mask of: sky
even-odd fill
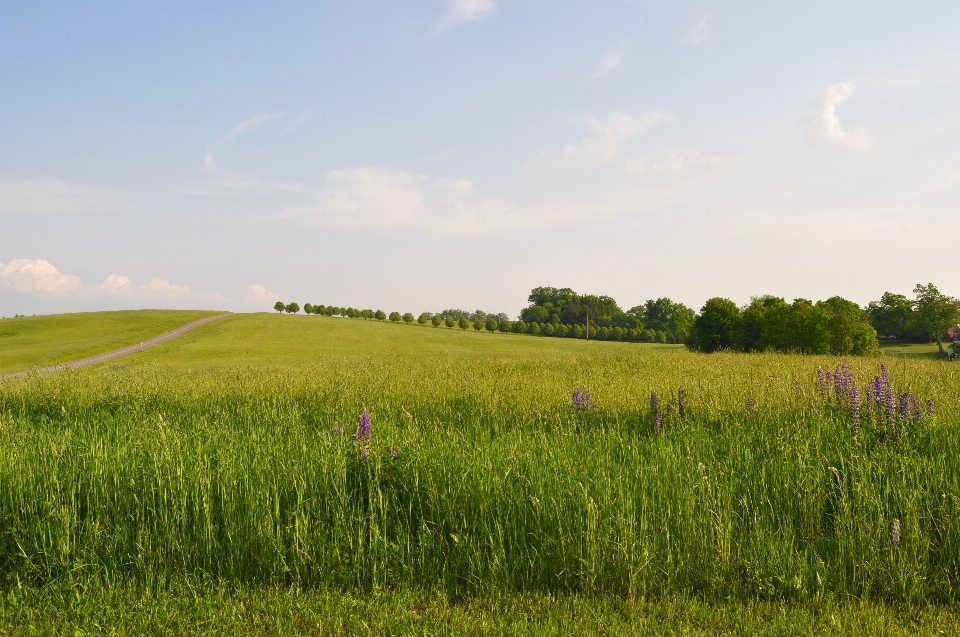
[[[724,296],[740,304],[762,294],[817,300],[839,295],[865,305],[887,291],[910,294],[915,284],[933,282],[945,293],[960,297],[960,2],[873,1],[643,2],[498,0],[290,2],[0,2],[0,315],[142,308],[204,308],[243,311],[268,311],[277,300],[416,313],[451,308],[518,314],[532,288],[543,285],[614,297],[624,309],[664,296],[697,309],[710,297]]]

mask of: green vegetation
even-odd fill
[[[27,625],[51,635],[97,626],[120,633],[178,630],[289,632],[432,634],[608,634],[761,633],[774,626],[790,634],[955,633],[960,569],[960,398],[955,394],[960,367],[937,360],[898,359],[888,372],[893,394],[916,395],[903,419],[870,400],[880,361],[851,359],[849,388],[861,387],[855,428],[851,392],[818,379],[818,367],[836,369],[842,359],[774,354],[697,354],[679,346],[523,338],[494,331],[422,329],[400,323],[259,314],[232,316],[198,328],[194,335],[128,357],[124,370],[105,366],[0,383],[0,633]],[[352,439],[362,412],[370,413],[370,434]]]
[[[219,313],[205,311],[156,310],[136,310],[138,311],[100,312],[24,317],[0,320],[0,373],[15,372],[76,360],[140,342],[195,320]]]

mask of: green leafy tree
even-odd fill
[[[855,303],[836,296],[817,303],[816,307],[820,312],[830,354],[839,356],[851,355],[864,355],[873,352],[877,347],[876,331],[869,322],[869,315]]]
[[[555,336],[560,337],[568,337],[570,329],[569,326],[563,324],[559,324],[554,327]]]
[[[434,327],[438,327],[442,324],[443,320],[441,316],[438,314],[436,315],[435,315],[431,318],[431,322]]]
[[[412,313],[408,313],[403,314],[402,319],[406,324],[410,324],[414,322],[415,319]]]
[[[478,319],[473,321],[473,329],[478,332],[479,332],[484,329],[485,321],[485,320]]]
[[[458,321],[458,326],[463,330],[467,330],[470,326],[470,322],[466,316],[461,316]]]
[[[489,332],[495,332],[498,327],[498,322],[495,318],[489,317],[485,323],[485,329]]]
[[[296,314],[300,309],[299,305],[294,302],[286,305],[285,310],[287,313],[291,313]]]
[[[665,331],[659,330],[655,330],[654,341],[652,341],[659,344],[663,344],[667,343],[667,335]]]
[[[394,311],[395,312],[391,312],[389,316],[389,320],[396,323],[401,321],[401,316],[398,312]],[[411,319],[412,321],[412,316]]]
[[[868,304],[867,311],[872,325],[879,335],[896,336],[898,340],[904,340],[916,335],[917,327],[917,319],[915,310],[916,302],[903,295],[885,292],[879,301],[873,301]]]
[[[549,323],[545,323],[541,329],[541,334],[545,336],[554,336],[555,332],[554,324]]]
[[[310,303],[306,303],[303,308],[304,312],[307,314],[312,314],[313,312],[313,307]]]
[[[721,350],[735,348],[740,320],[740,309],[729,299],[714,297],[707,301],[696,318],[693,326],[692,333],[687,343],[690,348],[709,353]]]
[[[522,320],[519,320],[512,323],[512,330],[514,333],[521,334],[525,333],[527,326],[526,322]]]
[[[286,309],[286,305],[281,301],[277,301],[274,306],[274,309],[280,313],[281,313]]]
[[[452,316],[447,316],[444,320],[444,324],[449,328],[451,328],[455,326],[457,322]]]
[[[738,336],[738,345],[741,350],[747,352],[761,351],[775,345],[765,342],[764,331],[768,314],[775,308],[783,308],[788,306],[783,298],[767,295],[752,298],[750,303],[742,309],[740,326]]]
[[[533,322],[529,322],[531,323],[527,323],[527,333],[533,335],[539,335],[541,331],[539,323]]]
[[[377,310],[374,314],[373,318],[374,318],[379,321],[384,321],[387,317],[387,316],[384,311],[380,310]]]
[[[498,321],[498,330],[502,333],[509,333],[512,328],[512,323],[508,320]]]
[[[942,343],[942,337],[948,329],[960,322],[960,302],[955,298],[944,295],[931,283],[926,286],[919,284],[915,287],[917,322],[922,331],[928,337],[936,340],[940,354],[945,355]]]
[[[430,321],[432,317],[429,313],[424,312],[420,314],[417,320],[418,324],[423,325]]]

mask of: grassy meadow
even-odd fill
[[[693,354],[680,347],[553,339],[330,318],[265,315],[235,315],[199,328],[185,337],[123,359],[124,369],[107,366],[0,382],[0,634],[59,634],[73,631],[160,634],[169,630],[279,634],[561,634],[565,631],[606,634],[956,634],[960,568],[960,366],[936,360],[882,357],[841,359],[784,355]],[[847,363],[861,393],[879,371],[885,361],[893,388],[914,393],[923,407],[921,420],[889,418],[863,396],[858,434],[854,436],[849,398],[819,384],[817,371]],[[364,409],[371,418],[370,438],[352,439]],[[591,393],[583,409],[571,404],[576,387]],[[659,434],[650,403],[655,391],[662,419]]]
[[[0,374],[39,368],[84,358],[137,343],[195,320],[218,313],[205,311],[159,310],[137,310],[133,311],[98,312],[7,318],[0,320]]]

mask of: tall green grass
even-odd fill
[[[891,370],[892,383],[938,403],[936,414],[890,438],[867,416],[854,440],[847,406],[819,395],[815,368],[837,364],[834,360],[774,355],[696,355],[639,348],[634,354],[610,349],[571,358],[514,361],[453,356],[424,359],[378,357],[310,366],[219,370],[203,374],[153,368],[72,372],[0,384],[0,573],[7,582],[34,584],[56,581],[140,581],[150,584],[186,579],[352,589],[415,588],[461,595],[502,591],[600,593],[635,596],[683,593],[710,599],[804,599],[838,595],[881,600],[956,602],[960,560],[960,402],[955,395],[960,368],[935,362],[899,360]],[[680,386],[686,387],[687,415],[666,417],[662,435],[654,435],[648,397],[656,390],[664,407]],[[350,436],[364,407],[373,415],[370,458],[362,461]],[[578,386],[591,392],[597,410],[573,410],[571,392]],[[877,359],[852,360],[860,387],[877,372]],[[893,547],[888,536],[893,518],[902,521],[902,544]],[[748,396],[756,399],[755,416],[745,409]]]

